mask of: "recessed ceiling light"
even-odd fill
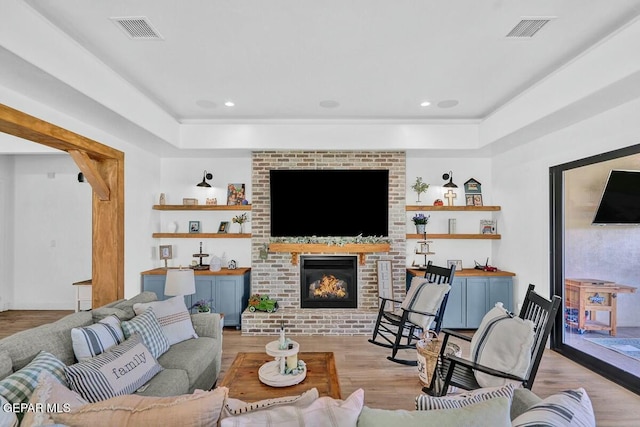
[[[228,107],[232,107],[236,105],[235,104],[233,101],[227,101],[223,104]]]
[[[197,105],[202,108],[208,109],[212,109],[216,108],[216,103],[212,101],[204,99],[203,99],[196,101],[196,105]]]
[[[335,108],[339,106],[340,105],[339,102],[338,102],[334,100],[324,100],[320,102],[319,105],[324,108]]]
[[[430,101],[424,101],[420,103],[421,108],[422,107],[426,107],[432,104],[431,103]]]
[[[445,100],[440,102],[436,105],[440,108],[451,108],[456,106],[460,103],[459,102],[458,100]]]

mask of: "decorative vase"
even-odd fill
[[[415,224],[416,226],[416,230],[418,234],[425,234],[426,224]]]
[[[246,224],[242,223],[239,223],[239,233],[242,234],[245,232],[244,229],[245,228],[244,225]]]
[[[167,225],[167,229],[169,233],[173,233],[177,232],[178,226],[177,222],[169,222]]]

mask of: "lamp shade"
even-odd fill
[[[195,282],[194,271],[191,269],[168,269],[166,275],[165,289],[164,291],[165,295],[171,296],[182,295],[190,295],[195,293]]]

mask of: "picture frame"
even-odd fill
[[[228,233],[229,228],[230,224],[229,221],[221,221],[218,229],[218,233]]]
[[[465,196],[466,206],[474,206],[474,195],[472,194],[466,194]]]
[[[188,227],[189,233],[200,233],[200,221],[189,221],[189,229]]]
[[[159,259],[164,260],[172,259],[172,245],[159,245]]]
[[[495,220],[480,220],[480,234],[497,234],[497,221]]]
[[[245,204],[246,195],[245,190],[245,183],[230,183],[227,187],[227,205],[240,205]]]
[[[472,195],[473,201],[473,206],[483,206],[483,202],[482,195],[480,194],[474,194]]]
[[[450,269],[451,266],[454,266],[456,271],[460,271],[463,269],[462,264],[462,260],[447,260],[447,265]]]
[[[198,199],[194,198],[183,198],[183,205],[198,205]]]

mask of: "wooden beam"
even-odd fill
[[[0,103],[0,131],[53,148],[68,152],[74,151],[74,162],[77,157],[84,166],[94,169],[87,173],[81,168],[87,177],[92,174],[94,178],[92,183],[93,191],[92,208],[93,212],[92,227],[93,236],[92,263],[92,299],[93,307],[97,307],[124,297],[124,153],[103,144],[4,105]]]
[[[69,150],[68,152],[85,177],[87,179],[93,190],[100,200],[105,201],[109,200],[110,193],[109,188],[102,177],[101,177],[89,156],[84,151],[74,150]]]

